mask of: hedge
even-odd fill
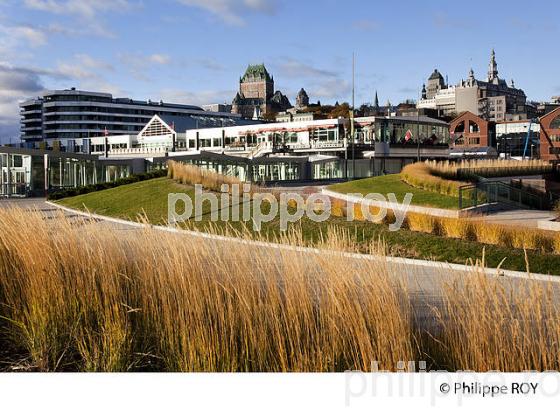
[[[163,169],[140,174],[136,174],[110,182],[105,182],[72,188],[66,188],[54,191],[48,193],[47,198],[49,200],[57,200],[69,197],[80,195],[112,188],[124,185],[161,177],[167,176],[167,170]]]

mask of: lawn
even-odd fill
[[[150,222],[155,224],[166,223],[167,219],[167,205],[168,193],[185,193],[192,198],[194,194],[194,189],[174,182],[164,177],[121,186],[110,189],[67,198],[57,201],[62,205],[95,213],[124,219],[137,220],[139,216],[145,214]]]
[[[526,270],[525,258],[522,250],[482,244],[477,242],[449,238],[401,229],[395,232],[390,232],[387,226],[368,222],[358,221],[348,222],[343,218],[331,217],[326,223],[317,223],[305,217],[299,223],[301,227],[303,239],[310,244],[315,243],[328,234],[329,225],[344,230],[349,234],[358,250],[367,252],[369,246],[381,239],[385,242],[389,255],[464,264],[481,257],[484,249],[487,267],[496,267],[505,258],[501,268],[522,271]],[[74,197],[66,198],[57,202],[63,205],[96,213],[126,219],[135,220],[144,213],[150,223],[161,224],[166,223],[167,211],[167,193],[185,193],[192,197],[194,193],[192,188],[174,182],[166,178],[159,178]],[[527,251],[532,272],[559,274],[560,256],[547,254],[535,251]],[[202,221],[192,223],[192,227],[199,230],[211,230],[226,228],[225,222],[209,222],[209,210],[205,203]],[[264,224],[261,232],[262,236],[273,238],[279,234],[279,219]],[[234,222],[226,224],[230,228],[236,230],[251,231],[251,222]]]
[[[458,209],[458,198],[447,196],[413,187],[401,181],[399,173],[388,175],[375,177],[346,182],[329,186],[328,188],[339,193],[351,194],[353,193],[365,195],[369,193],[379,193],[386,196],[389,193],[394,193],[400,203],[402,201],[406,193],[413,193],[412,205],[424,206],[451,209]]]

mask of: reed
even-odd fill
[[[509,231],[512,238],[512,246],[521,249],[529,249],[538,250],[542,252],[552,252],[554,245],[554,239],[552,234],[546,231],[535,229],[522,229],[510,228]]]
[[[306,245],[301,229],[296,225],[277,240],[287,247],[274,248],[247,243],[243,232],[221,232],[237,235],[237,240],[225,242],[150,229],[122,230],[85,220],[26,211],[0,209],[0,346],[11,346],[0,350],[0,362],[10,370],[69,371],[118,371],[141,370],[172,371],[317,371],[370,370],[374,360],[381,369],[395,370],[401,361],[429,360],[433,368],[472,370],[559,370],[560,317],[552,289],[532,281],[508,281],[492,279],[475,271],[459,276],[449,275],[449,283],[441,292],[441,304],[423,310],[429,313],[422,319],[438,323],[430,332],[415,318],[414,292],[409,294],[400,269],[385,259],[383,243],[372,243],[370,251],[380,256],[369,260],[349,258],[336,250],[356,251],[355,239],[345,230],[330,227],[318,243],[323,252],[300,252],[293,247]]]
[[[465,170],[469,173],[484,177],[516,176],[520,175],[537,174],[541,174],[551,172],[554,167],[547,161],[533,159],[520,161],[516,160],[501,160],[465,160],[457,162],[443,161],[427,161],[426,163],[432,174],[447,179],[460,179],[464,176],[459,175],[459,170]]]
[[[475,230],[473,225],[470,221],[466,219],[456,218],[440,218],[441,230],[447,237],[468,240],[475,240]]]
[[[477,241],[482,243],[507,247],[512,245],[512,231],[502,225],[482,222],[473,223],[474,235]]]
[[[198,166],[170,160],[168,163],[168,177],[180,183],[190,185],[200,185],[205,189],[213,191],[220,192],[222,185],[238,185],[240,189],[241,194],[242,192],[241,186],[245,183],[238,178],[233,176],[228,176],[221,174],[209,169],[202,168]]]
[[[20,368],[40,370],[119,371],[146,369],[170,371],[340,371],[348,369],[368,369],[372,361],[378,361],[386,368],[395,369],[399,360],[414,360],[417,354],[411,327],[411,316],[402,285],[390,277],[382,263],[367,262],[365,268],[353,273],[348,271],[348,259],[336,254],[303,253],[285,249],[253,248],[239,242],[219,247],[215,242],[147,229],[125,234],[82,221],[70,221],[61,215],[51,219],[21,211],[0,211],[0,299],[0,345],[10,344],[18,354],[0,359]],[[331,229],[318,245],[325,249],[352,249],[352,238]],[[284,237],[285,243],[302,244],[301,234],[295,230]]]
[[[560,254],[560,233],[556,232],[553,236],[552,244],[554,253],[559,254]]]
[[[441,229],[440,230],[440,226],[439,219],[433,216],[425,214],[420,214],[409,212],[407,215],[407,225],[410,230],[414,231],[427,233],[432,234],[439,234]]]
[[[400,174],[403,181],[411,186],[444,195],[458,197],[459,195],[459,188],[462,184],[457,181],[445,179],[433,174],[432,170],[428,164],[423,162],[418,162],[416,163],[407,165],[402,170]]]
[[[457,280],[447,286],[444,291],[444,303],[439,315],[442,331],[439,341],[444,351],[442,355],[448,362],[446,367],[451,370],[469,370],[481,372],[499,370],[508,372],[539,371],[560,367],[560,351],[557,347],[560,343],[560,322],[559,307],[552,285],[532,281],[504,282],[477,272],[468,280]]]

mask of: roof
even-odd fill
[[[255,124],[255,121],[238,118],[233,119],[231,118],[202,116],[194,115],[185,116],[177,115],[158,115],[159,118],[174,129],[178,133],[184,133],[186,130],[202,128],[224,127],[231,126],[246,125]]]
[[[442,125],[448,126],[448,123],[442,120],[437,119],[423,115],[418,116],[389,116],[381,117],[382,119],[393,120],[416,123],[416,122],[427,123]],[[361,117],[356,117],[355,120],[357,120]]]
[[[252,79],[264,79],[271,82],[271,77],[266,69],[265,64],[258,64],[256,65],[249,65],[244,74],[241,81],[246,81]]]
[[[434,69],[434,71],[429,78],[429,80],[439,79],[443,80],[443,77],[440,72],[436,69]]]

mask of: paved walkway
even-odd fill
[[[547,221],[556,217],[555,213],[551,211],[528,210],[518,209],[516,210],[508,210],[491,213],[475,219],[497,224],[508,225],[512,225],[520,227],[537,228],[538,221]]]

